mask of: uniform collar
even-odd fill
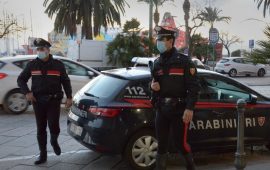
[[[173,56],[174,56],[175,53],[177,53],[177,51],[175,47],[172,47],[170,50],[165,52],[159,55],[164,59],[168,59]]]

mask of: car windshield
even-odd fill
[[[82,89],[85,94],[86,95],[99,98],[106,98],[114,96],[114,94],[118,93],[128,82],[129,81],[113,77],[106,75],[100,75],[91,81]]]

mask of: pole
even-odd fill
[[[189,34],[189,18],[190,4],[189,0],[185,0],[183,4],[183,8],[185,15],[184,14],[185,26],[185,39],[186,43],[185,44],[185,48],[188,49],[188,50],[187,54],[188,53],[189,55],[189,51],[188,47],[189,48],[190,35]]]
[[[153,33],[152,35],[153,25],[153,0],[150,0],[149,3],[149,57],[152,57],[152,41]]]
[[[245,100],[243,99],[239,99],[237,102],[237,112],[238,116],[237,141],[237,150],[235,154],[235,166],[237,170],[244,170],[245,166],[246,168],[246,163],[245,159],[246,155],[244,151],[244,125],[245,127],[244,119],[244,115],[246,104]]]

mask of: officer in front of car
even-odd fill
[[[50,54],[50,50],[51,44],[44,39],[38,38],[33,43],[36,48],[37,52],[37,58],[29,62],[23,71],[22,71],[17,80],[18,85],[23,93],[26,95],[27,100],[33,104],[36,119],[37,131],[37,139],[40,151],[40,155],[34,163],[37,164],[41,164],[47,161],[47,134],[46,130],[47,126],[47,121],[49,126],[50,134],[50,142],[56,155],[61,155],[61,149],[59,145],[57,140],[60,133],[59,119],[60,115],[60,107],[61,101],[63,97],[62,86],[64,90],[67,97],[66,103],[66,107],[69,108],[72,103],[72,90],[70,80],[67,74],[63,63],[55,58]],[[30,90],[27,83],[31,76],[32,82],[32,86]]]
[[[177,148],[183,155],[186,161],[186,168],[189,170],[194,170],[195,166],[191,152],[191,148],[187,142],[188,135],[189,123],[193,117],[193,112],[195,103],[197,100],[199,88],[199,84],[197,76],[197,71],[196,67],[192,61],[191,58],[183,54],[177,52],[177,50],[174,46],[174,43],[177,36],[177,31],[167,27],[156,26],[155,30],[157,34],[157,47],[160,52],[160,56],[154,62],[151,71],[153,78],[151,85],[152,93],[152,103],[156,111],[156,118],[155,123],[156,131],[156,135],[158,142],[158,148],[156,160],[156,166],[157,170],[165,170],[166,166],[170,129],[173,133],[173,140]]]

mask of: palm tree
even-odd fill
[[[264,33],[268,39],[259,41],[256,43],[261,47],[259,48],[253,49],[251,53],[247,53],[244,55],[250,58],[255,62],[253,63],[267,63],[267,59],[269,62],[270,58],[270,27],[269,25],[265,28]]]
[[[155,26],[157,26],[159,22],[160,18],[160,13],[159,15],[158,7],[163,5],[166,1],[173,1],[175,0],[136,0],[139,2],[145,2],[149,4],[151,2],[149,1],[153,1],[153,2],[155,6],[154,20]]]
[[[127,4],[125,0],[76,0],[52,0],[47,7],[49,1],[50,0],[44,0],[44,5],[46,8],[45,13],[47,13],[49,17],[53,18],[53,15],[56,15],[54,26],[54,29],[58,32],[62,32],[65,30],[65,34],[69,34],[72,36],[76,34],[76,25],[81,23],[82,27],[82,36],[85,36],[86,39],[93,39],[93,33],[96,37],[100,32],[101,25],[107,29],[109,25],[114,26],[114,24],[121,25],[120,12],[123,14],[125,12],[124,8]],[[94,34],[92,30],[94,26]],[[92,27],[92,22],[94,25]]]
[[[265,18],[266,13],[267,12],[265,11],[269,9],[270,11],[270,0],[255,0],[253,1],[257,1],[257,9],[258,7],[258,10],[263,3],[263,15]]]
[[[216,8],[208,7],[207,6],[203,12],[202,10],[198,16],[198,18],[209,23],[211,26],[212,29],[215,22],[217,22],[224,21],[228,23],[231,19],[231,17],[223,16],[218,15],[223,11]]]

